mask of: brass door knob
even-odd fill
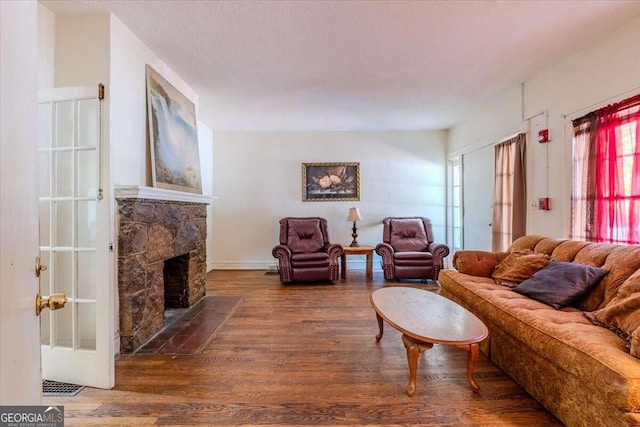
[[[39,256],[37,256],[35,262],[35,273],[36,277],[40,277],[42,271],[46,271],[48,267],[47,265],[41,263],[41,260]]]
[[[36,297],[36,315],[39,316],[43,309],[48,308],[52,311],[60,309],[64,307],[67,302],[67,298],[65,294],[60,293],[51,295],[47,297],[46,296],[42,296],[38,293]]]

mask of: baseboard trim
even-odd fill
[[[224,261],[222,262],[216,262],[212,263],[212,269],[215,270],[268,270],[270,266],[276,265],[276,262],[262,262],[258,261],[250,262],[238,262]]]
[[[275,262],[263,262],[259,261],[249,262],[233,262],[229,261],[227,262],[215,262],[208,266],[209,271],[214,270],[269,270],[269,267],[278,264]],[[354,257],[347,257],[347,270],[366,270],[366,259],[361,260]],[[375,271],[381,271],[380,263],[376,263],[374,258],[373,269]]]

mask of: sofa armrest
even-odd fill
[[[496,253],[486,251],[466,250],[456,251],[453,257],[453,267],[464,274],[481,277],[490,277],[493,270],[503,257]]]

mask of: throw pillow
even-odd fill
[[[516,286],[520,283],[530,278],[538,271],[546,266],[550,262],[550,258],[547,254],[538,253],[528,250],[516,251],[511,253],[498,264],[494,269],[491,276],[498,284],[512,288]]]
[[[633,346],[633,334],[640,332],[640,269],[623,283],[615,296],[606,307],[592,312],[586,312],[582,313],[595,325],[605,327],[612,330],[625,340],[628,348],[633,349],[635,346],[636,354],[632,353],[635,357],[640,357],[638,345]]]
[[[516,292],[549,305],[557,309],[567,306],[587,293],[609,272],[605,269],[572,262],[562,262],[551,260],[546,267],[535,273],[533,277],[521,283],[512,290]]]
[[[492,271],[499,262],[499,259],[496,253],[485,251],[461,250],[454,253],[452,262],[455,269],[461,273],[473,276],[486,277],[491,277]]]

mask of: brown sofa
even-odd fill
[[[556,239],[530,235],[516,239],[506,253],[474,251],[460,251],[454,254],[453,264],[456,269],[442,270],[439,275],[442,294],[476,314],[489,328],[491,336],[481,343],[482,352],[567,426],[617,426],[640,425],[640,311],[640,246],[625,246]],[[529,250],[536,254],[546,254],[553,260],[601,267],[609,271],[595,287],[566,307],[557,309],[518,293],[508,287],[499,284],[491,277],[498,264],[510,254]],[[587,318],[593,318],[599,327]]]

